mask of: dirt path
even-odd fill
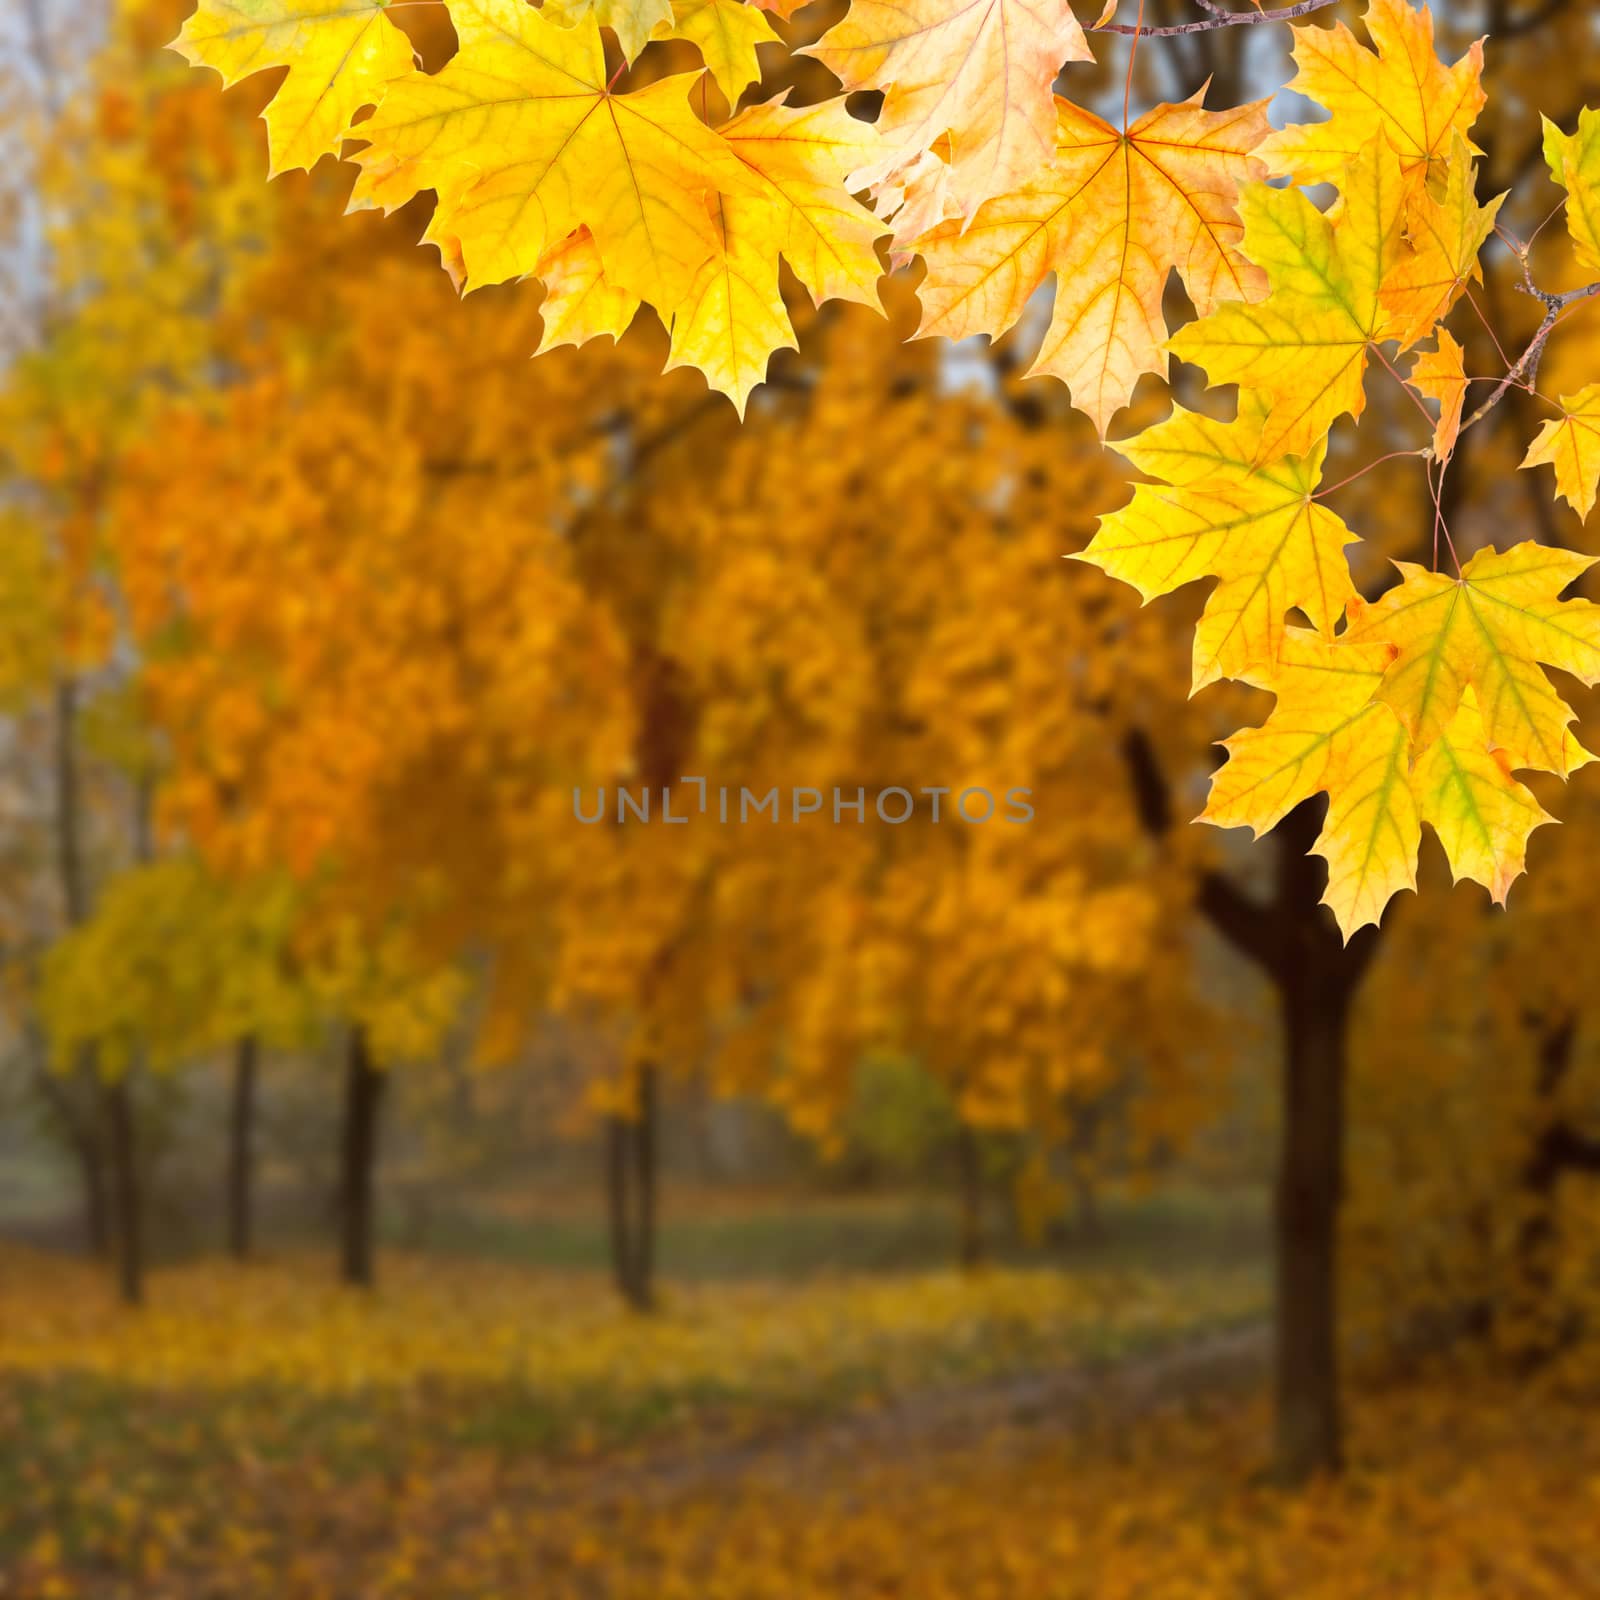
[[[698,1446],[666,1445],[625,1463],[599,1463],[566,1480],[549,1498],[549,1504],[588,1506],[659,1504],[687,1495],[726,1488],[751,1477],[781,1474],[787,1481],[826,1483],[837,1469],[864,1461],[895,1459],[1010,1431],[1022,1436],[1036,1429],[1086,1428],[1134,1419],[1157,1407],[1249,1389],[1266,1377],[1270,1352],[1270,1331],[1266,1324],[1250,1324],[1144,1355],[1099,1365],[1083,1365],[959,1389],[914,1393],[874,1411],[791,1426],[725,1444],[703,1440]]]

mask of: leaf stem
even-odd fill
[[[1124,88],[1123,121],[1123,132],[1125,137],[1128,129],[1134,70],[1140,38],[1143,37],[1143,24],[1145,0],[1139,0],[1137,19],[1133,29]]]
[[[1333,494],[1355,482],[1380,466],[1397,459],[1416,458],[1424,456],[1427,451],[1423,448],[1394,451],[1375,459],[1348,476],[1332,484],[1324,486],[1318,490],[1310,497],[1314,500],[1318,500]]]

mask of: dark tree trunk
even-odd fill
[[[1071,1167],[1071,1182],[1075,1199],[1077,1237],[1084,1242],[1099,1242],[1104,1236],[1105,1231],[1099,1207],[1098,1193],[1093,1178],[1083,1161],[1074,1160]]]
[[[89,1137],[75,1142],[74,1151],[78,1162],[83,1191],[85,1236],[86,1247],[91,1255],[100,1260],[107,1259],[111,1250],[111,1226],[104,1167],[98,1142]]]
[[[103,1094],[115,1197],[114,1208],[117,1277],[121,1300],[130,1307],[142,1304],[144,1296],[143,1200],[132,1093],[126,1074],[106,1084]]]
[[[91,1047],[79,1054],[70,1083],[55,1079],[48,1064],[41,1065],[38,1078],[48,1101],[60,1118],[79,1166],[84,1192],[85,1224],[88,1249],[97,1259],[109,1258],[113,1247],[111,1206],[105,1145],[109,1131],[102,1113],[107,1109],[99,1087],[96,1054]],[[89,913],[88,884],[83,862],[77,740],[78,690],[75,679],[63,678],[56,684],[54,767],[56,861],[64,925],[69,931],[82,925]]]
[[[341,1276],[346,1284],[369,1289],[375,1281],[374,1235],[376,1215],[375,1188],[379,1113],[386,1079],[384,1072],[373,1064],[365,1030],[355,1026],[350,1032],[347,1053],[345,1105],[341,1155]]]
[[[1275,1469],[1280,1480],[1293,1484],[1342,1469],[1343,1459],[1338,1306],[1338,1227],[1344,1187],[1348,1029],[1352,1004],[1376,946],[1379,930],[1367,927],[1346,944],[1320,902],[1326,867],[1309,853],[1321,828],[1321,805],[1302,805],[1279,827],[1280,859],[1273,910],[1277,925],[1271,974],[1279,997],[1284,1043],[1282,1137],[1275,1201],[1276,1314],[1275,1407]]]
[[[622,1300],[632,1302],[632,1284],[630,1228],[631,1129],[627,1119],[611,1113],[605,1122],[608,1235],[614,1283]]]
[[[1313,961],[1306,972],[1306,985],[1283,994],[1285,1042],[1282,1138],[1275,1202],[1276,1275],[1275,1454],[1278,1476],[1299,1483],[1318,1473],[1337,1471],[1342,1463],[1337,1304],[1338,1222],[1343,1183],[1345,1038],[1348,1003],[1334,971],[1320,971]]]
[[[252,1252],[253,1230],[254,1123],[259,1049],[254,1035],[245,1035],[236,1044],[230,1115],[230,1132],[226,1187],[228,1242],[230,1253],[238,1261],[248,1260]]]
[[[645,1313],[654,1306],[654,1267],[657,1188],[658,1087],[655,1069],[647,1066],[640,1071],[637,1112],[633,1117],[609,1116],[606,1122],[606,1170],[608,1222],[613,1276],[619,1293],[631,1308]]]
[[[1539,1031],[1538,1069],[1536,1091],[1539,1119],[1535,1141],[1521,1173],[1521,1217],[1516,1240],[1516,1277],[1509,1311],[1521,1341],[1515,1357],[1526,1371],[1546,1363],[1579,1331],[1575,1317],[1561,1314],[1552,1303],[1560,1244],[1557,1211],[1557,1190],[1564,1174],[1575,1171],[1600,1172],[1600,1146],[1578,1133],[1561,1112],[1560,1095],[1573,1064],[1577,1019],[1569,1014],[1551,1022],[1534,1015],[1526,1020]]]
[[[959,1229],[959,1249],[961,1265],[965,1271],[972,1272],[982,1265],[986,1255],[984,1231],[981,1156],[979,1141],[975,1131],[965,1123],[961,1123],[957,1135],[957,1155],[960,1202]]]
[[[1275,1197],[1275,1472],[1291,1485],[1339,1469],[1343,1461],[1338,1350],[1338,1223],[1343,1187],[1347,1034],[1353,1000],[1379,944],[1379,929],[1367,927],[1345,944],[1320,901],[1326,866],[1310,854],[1321,826],[1324,803],[1308,802],[1297,807],[1275,830],[1280,852],[1272,901],[1255,900],[1220,872],[1201,875],[1196,904],[1221,936],[1258,966],[1277,992],[1284,1040],[1282,1141]],[[1152,835],[1165,835],[1172,826],[1170,794],[1149,740],[1134,732],[1124,748],[1141,820]]]
[[[647,1311],[653,1308],[655,1297],[655,1238],[656,1234],[659,1091],[656,1069],[647,1065],[641,1072],[639,1089],[640,1113],[635,1131],[637,1172],[637,1222],[634,1271],[634,1303],[639,1310]]]

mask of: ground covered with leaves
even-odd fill
[[[242,1269],[206,1264],[156,1273],[147,1310],[126,1315],[90,1267],[12,1251],[0,1265],[0,1596],[480,1600],[490,1596],[636,1600],[1118,1600],[1122,1597],[1600,1596],[1600,1436],[1583,1396],[1462,1373],[1358,1392],[1349,1479],[1290,1496],[1258,1477],[1263,1450],[1259,1274],[1187,1280],[1095,1270],[825,1278],[794,1288],[740,1282],[669,1290],[656,1318],[621,1314],[600,1275],[397,1257],[371,1300],[323,1286],[328,1264],[308,1256]],[[1247,1356],[1221,1377],[1183,1360],[1208,1344]]]

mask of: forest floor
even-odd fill
[[[995,1600],[1547,1600],[1600,1595],[1600,1439],[1593,1392],[1513,1384],[1458,1365],[1399,1385],[1353,1384],[1351,1471],[1342,1482],[1287,1496],[1265,1482],[1265,1282],[1260,1262],[1152,1249],[1143,1265],[998,1266],[974,1277],[916,1266],[914,1249],[891,1271],[669,1279],[655,1317],[622,1313],[600,1272],[524,1265],[510,1248],[442,1255],[390,1252],[372,1296],[339,1291],[323,1254],[275,1254],[244,1268],[203,1259],[156,1270],[142,1312],[118,1309],[100,1268],[28,1248],[0,1248],[0,1595],[6,1600]]]

